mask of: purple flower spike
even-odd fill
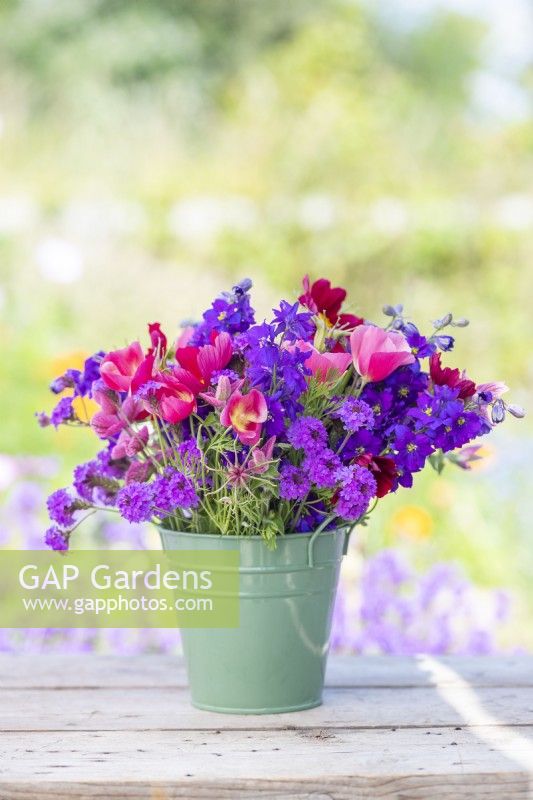
[[[52,549],[56,551],[66,551],[69,547],[69,535],[55,526],[51,526],[46,532],[45,537],[45,544]]]
[[[153,515],[153,508],[154,494],[152,485],[141,483],[132,482],[121,489],[117,495],[117,505],[122,517],[130,522],[138,522],[149,521]]]
[[[67,528],[74,524],[74,518],[73,514],[75,502],[66,489],[59,489],[47,498],[47,506],[50,518],[61,526]]]
[[[374,428],[374,414],[371,407],[363,400],[353,397],[348,397],[334,415],[342,421],[344,426],[347,431],[355,432],[362,428]]]
[[[292,424],[287,434],[288,439],[295,449],[302,449],[308,452],[315,452],[325,447],[327,440],[327,432],[323,423],[319,420],[313,417],[300,417],[297,421]]]
[[[280,469],[280,498],[287,500],[304,500],[310,489],[310,483],[309,478],[304,470],[299,467],[286,464]]]

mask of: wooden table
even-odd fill
[[[157,800],[176,798],[271,800],[345,800],[357,798],[452,800],[486,798],[505,800],[533,797],[533,658],[468,659],[331,657],[323,706],[306,712],[257,717],[219,715],[195,710],[189,705],[185,674],[180,658],[150,656],[131,658],[80,656],[13,657],[0,655],[0,800],[63,800],[67,798],[129,798]]]

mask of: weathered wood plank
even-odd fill
[[[46,733],[4,734],[0,740],[0,797],[4,800],[31,800],[69,798],[150,798],[154,800],[183,797],[193,798],[269,798],[343,800],[358,798],[430,798],[434,800],[515,800],[532,797],[533,773],[531,769],[533,745],[529,731],[510,732],[500,729],[478,731],[407,730],[353,731],[319,728],[303,731],[279,731],[274,739],[268,732],[190,732],[186,735],[176,732],[124,732],[119,735],[99,733],[66,733],[51,735]]]
[[[9,688],[116,687],[183,687],[188,684],[182,657],[150,655],[131,657],[111,656],[38,655],[38,670],[35,655],[10,655],[0,654],[0,688]],[[435,685],[426,657],[374,656],[357,657],[336,655],[329,658],[326,682],[329,686],[367,687],[406,686],[421,687]],[[472,686],[512,686],[533,687],[533,656],[499,657],[454,657],[435,658],[440,663],[452,669],[458,678],[449,677],[444,682],[453,684],[465,680]]]
[[[419,774],[411,776],[378,777],[352,776],[342,779],[321,778],[313,781],[235,780],[198,781],[194,779],[175,782],[153,780],[129,782],[75,782],[71,781],[5,784],[0,783],[1,800],[189,800],[531,800],[533,793],[529,776],[524,775],[464,773],[460,775],[432,776]]]
[[[331,658],[324,706],[298,714],[246,717],[211,714],[190,708],[182,660],[170,657],[108,658],[94,657],[0,657],[0,722],[0,800],[171,800],[184,797],[190,800],[421,800],[533,800],[533,658],[483,659]]]
[[[289,728],[364,728],[486,725],[488,714],[492,725],[533,726],[533,690],[526,688],[477,688],[473,694],[473,689],[449,686],[445,699],[436,688],[346,688],[330,688],[325,691],[323,706],[303,712],[255,716],[225,715],[196,710],[191,706],[188,691],[180,688],[120,689],[65,689],[61,691],[21,690],[0,690],[0,731],[53,731],[78,730],[122,731],[129,730],[203,730],[223,728],[227,730],[260,729],[277,730]]]

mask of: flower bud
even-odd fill
[[[449,335],[433,335],[432,339],[435,343],[442,351],[447,352],[451,351],[454,346],[454,338]]]
[[[382,307],[382,311],[384,315],[392,317],[395,317],[397,313],[395,308],[391,305],[385,305]]]
[[[524,418],[526,413],[524,408],[515,404],[507,404],[506,407],[507,411],[514,417],[519,419]]]
[[[436,330],[440,329],[445,327],[451,324],[453,319],[452,313],[448,313],[440,319],[433,321],[433,325]]]
[[[505,406],[503,400],[497,399],[492,407],[491,416],[492,421],[494,424],[498,424],[504,421],[505,417]]]
[[[246,278],[241,281],[233,288],[234,292],[238,295],[243,294],[249,292],[252,287],[252,279]]]
[[[467,327],[469,324],[469,320],[465,318],[458,318],[460,319],[454,320],[453,319],[451,323],[453,327],[457,327],[462,328]]]

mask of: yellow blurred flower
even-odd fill
[[[77,416],[84,422],[90,422],[93,416],[100,408],[98,404],[93,400],[87,397],[83,398],[79,397],[75,397],[72,404],[74,410]]]
[[[61,354],[61,355],[50,360],[45,364],[47,377],[48,376],[51,380],[63,374],[68,369],[82,369],[85,361],[88,357],[88,353],[81,351],[72,351],[72,352]]]
[[[390,522],[394,535],[416,540],[428,538],[431,534],[433,529],[433,520],[430,514],[424,509],[418,506],[408,505],[400,508],[393,513]]]

